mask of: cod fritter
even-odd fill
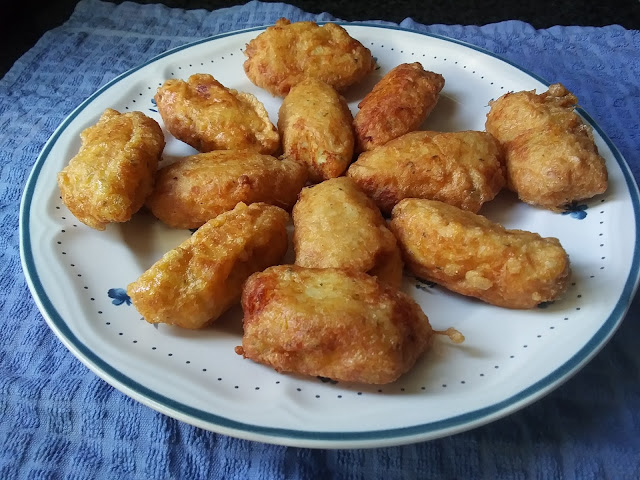
[[[158,90],[154,98],[165,125],[172,135],[201,152],[207,152],[215,150],[250,150],[265,154],[273,154],[279,149],[279,133],[271,122],[263,105],[255,96],[225,87],[208,74],[194,74],[186,81],[175,79],[167,80]]]
[[[558,299],[567,289],[570,276],[569,257],[556,238],[544,238],[535,233],[519,230],[510,230],[481,216],[440,202],[418,199],[405,199],[394,208],[391,227],[399,242],[407,266],[414,275],[432,281],[461,294],[475,297],[497,306],[519,309],[531,308],[541,303]]]
[[[256,362],[267,365],[280,372],[292,372],[344,381],[372,384],[385,384],[394,381],[410,369],[429,346],[434,333],[427,317],[411,297],[364,273],[337,269],[310,269],[292,265],[281,265],[250,276],[244,287],[242,297],[244,333],[241,347],[236,347],[236,352]],[[464,338],[457,332],[446,331],[456,342]]]
[[[281,134],[284,154],[309,168],[309,180],[315,183],[340,176],[352,161],[354,149],[353,118],[345,99],[332,87],[318,79],[308,78],[293,87],[283,101],[279,110],[278,127]]]
[[[386,143],[391,140],[411,131],[417,130],[435,106],[445,83],[444,76],[430,71],[425,71],[419,62],[407,64],[400,64],[387,73],[364,98],[358,105],[359,109],[354,119],[354,124],[358,151],[370,150]]]
[[[154,190],[147,200],[146,205],[156,217],[173,228],[196,228],[223,212],[233,209],[238,202],[251,203],[264,202],[290,210],[296,201],[298,194],[306,182],[307,172],[305,167],[290,159],[280,159],[250,151],[215,151],[186,157],[160,169],[157,174]]]
[[[504,146],[507,171],[507,186],[517,194],[524,202],[556,211],[575,201],[590,198],[607,190],[608,176],[604,159],[598,153],[590,126],[586,125],[574,111],[578,99],[561,84],[552,84],[547,92],[537,95],[532,91],[509,93],[490,103],[491,109],[487,115],[486,130],[494,135]]]
[[[106,109],[96,124],[86,129],[81,133],[82,145],[79,152],[57,176],[57,180],[63,202],[78,220],[95,229],[103,231],[110,222],[126,222],[138,211],[152,190],[154,177],[165,143],[163,133],[156,121],[139,112],[133,112],[122,114],[112,109]]]
[[[331,23],[320,26],[313,22],[305,21],[291,23],[288,19],[282,18],[248,43],[245,52],[247,59],[244,64],[244,69],[249,79],[256,85],[267,90],[274,95],[284,97],[291,88],[306,77],[318,78],[340,91],[360,81],[374,69],[375,61],[370,51],[358,41],[350,36],[342,26]]]
[[[209,221],[179,246],[166,254],[134,282],[128,285],[127,292],[139,313],[150,323],[164,323],[191,329],[201,328],[214,320],[239,301],[243,283],[253,273],[280,262],[288,247],[286,227],[289,215],[281,208],[261,203],[249,205],[239,204],[236,208]]]
[[[375,276],[380,280],[397,287],[402,284],[403,266],[400,251],[392,234],[375,203],[356,187],[348,177],[340,177],[323,182],[315,186],[303,189],[293,210],[293,221],[294,225],[293,242],[296,255],[295,264],[304,267],[327,268],[340,268],[365,272]]]
[[[505,184],[504,169],[501,149],[497,141],[487,132],[469,131],[446,133],[417,131],[408,133],[391,141],[380,147],[361,154],[349,168],[347,174],[366,193],[372,198],[383,212],[390,213],[393,207],[403,198],[424,198],[442,201],[476,213],[485,202],[492,200]]]

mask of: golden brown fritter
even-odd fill
[[[252,274],[280,262],[288,247],[286,227],[289,214],[277,207],[261,203],[247,206],[241,203],[234,209],[210,220],[179,246],[166,254],[134,282],[128,285],[127,292],[139,313],[150,323],[165,323],[191,329],[201,328],[216,319],[229,308],[239,301],[243,283]]]
[[[82,145],[79,152],[56,177],[63,201],[76,218],[87,225],[98,230],[104,230],[107,224],[113,222],[126,222],[138,211],[153,188],[154,175],[165,144],[163,133],[157,122],[140,112],[131,112],[122,114],[112,109],[106,109],[96,124],[86,129],[81,133]]]
[[[407,64],[400,64],[387,73],[364,98],[358,105],[359,109],[354,119],[354,124],[358,151],[370,150],[404,134],[418,129],[437,103],[440,93],[444,86],[445,81],[442,75],[429,71],[425,71],[419,62]]]
[[[281,134],[284,154],[304,165],[309,169],[309,180],[315,183],[342,175],[353,159],[354,139],[352,123],[353,118],[345,100],[334,88],[315,78],[307,78],[293,87],[283,101],[279,111],[278,128]]]
[[[346,176],[328,180],[317,185],[303,189],[293,210],[294,235],[293,242],[296,254],[295,265],[318,268],[340,268],[360,271],[375,275],[381,280],[397,287],[401,287],[403,266],[399,249],[394,236],[389,230],[386,223],[374,202],[369,198]]]
[[[394,207],[391,228],[399,242],[405,262],[412,273],[421,278],[435,282],[453,291],[478,298],[486,302],[503,307],[520,309],[531,308],[541,303],[556,300],[567,288],[570,275],[569,257],[556,238],[543,238],[538,234],[520,230],[510,230],[481,216],[441,202],[418,199],[405,199]]]
[[[342,26],[331,23],[320,26],[313,22],[305,21],[291,23],[288,19],[283,18],[248,43],[245,52],[247,59],[244,64],[244,69],[249,79],[256,85],[265,89],[274,95],[284,97],[292,87],[306,77],[313,77],[322,80],[340,91],[360,81],[374,69],[375,61],[369,50],[358,41],[350,36]]]
[[[250,277],[243,288],[242,305],[244,316],[244,333],[241,347],[236,347],[236,352],[254,361],[270,366],[280,372],[293,372],[308,375],[328,377],[336,380],[375,384],[391,383],[410,369],[427,348],[434,333],[426,316],[411,297],[364,273],[337,269],[312,269],[291,265],[283,265],[269,268]]]
[[[564,126],[570,129],[580,126],[582,122],[579,117],[575,114],[574,109],[578,102],[576,97],[561,84],[552,84],[547,92],[538,95],[533,91],[509,92],[498,99],[490,102],[491,109],[487,115],[486,125],[489,131],[501,142],[505,143],[513,140],[524,131],[531,128],[539,129],[553,123]]]
[[[250,203],[263,202],[290,209],[296,201],[298,194],[306,182],[307,172],[305,167],[292,160],[280,159],[250,151],[224,151],[220,150],[186,157],[160,169],[157,174],[155,188],[145,203],[155,216],[168,225],[177,228],[196,228],[223,212],[233,209],[238,202]]]
[[[490,103],[491,108],[487,116],[486,127],[504,146],[507,171],[507,186],[518,194],[519,198],[525,202],[553,210],[559,210],[572,202],[592,197],[605,191],[608,183],[608,176],[604,159],[598,153],[590,127],[583,122],[574,110],[578,99],[561,84],[552,84],[547,92],[537,95],[532,91],[509,93]]]
[[[250,150],[265,154],[273,154],[279,149],[279,135],[262,103],[254,95],[227,88],[208,74],[194,74],[186,81],[175,79],[167,80],[158,90],[154,98],[165,125],[172,135],[201,152],[207,152],[215,150]]]
[[[362,153],[348,170],[347,175],[354,180],[359,187],[372,198],[383,212],[388,213],[403,198],[423,198],[439,200],[476,213],[485,202],[494,198],[505,184],[502,160],[502,153],[498,143],[489,133],[472,131],[445,133],[418,131],[408,133],[370,151]]]

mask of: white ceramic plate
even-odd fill
[[[265,104],[275,123],[280,100],[253,86],[242,71],[243,47],[262,30],[254,29],[211,38],[169,51],[111,81],[79,106],[57,129],[39,156],[26,186],[21,209],[21,252],[24,271],[35,299],[45,319],[64,345],[96,374],[126,394],[159,411],[199,427],[242,438],[287,445],[333,448],[386,446],[424,440],[455,433],[495,420],[542,397],[582,367],[608,340],[622,320],[637,285],[639,260],[636,242],[636,221],[639,212],[637,187],[621,155],[588,116],[611,176],[608,193],[585,202],[566,214],[556,214],[519,203],[506,193],[483,208],[483,214],[512,228],[522,228],[559,238],[571,257],[574,281],[562,301],[529,311],[503,310],[406,277],[405,288],[422,306],[436,329],[455,326],[467,336],[465,344],[455,345],[440,337],[411,372],[389,386],[365,386],[280,374],[236,355],[233,348],[241,342],[241,312],[236,308],[205,331],[193,332],[162,325],[155,328],[143,320],[121,291],[165,252],[189,236],[190,231],[170,230],[143,212],[126,224],[111,225],[102,233],[80,224],[61,203],[55,177],[80,147],[79,132],[94,123],[107,106],[124,112],[139,110],[161,122],[152,100],[156,88],[169,78],[185,78],[196,72],[211,73],[226,86],[253,93]],[[511,90],[546,89],[547,84],[523,70],[473,46],[444,38],[380,26],[346,25],[348,32],[373,51],[380,67],[366,83],[346,94],[354,113],[358,101],[384,73],[399,63],[418,61],[427,69],[442,73],[447,81],[441,100],[423,127],[435,130],[483,129],[489,100]],[[166,158],[195,152],[167,134]]]

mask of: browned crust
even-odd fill
[[[283,101],[279,110],[278,127],[281,133],[284,154],[306,166],[309,172],[309,180],[314,183],[342,175],[352,160],[354,149],[354,137],[352,123],[353,118],[346,101],[334,88],[320,80],[312,78],[307,78],[293,87]]]
[[[556,211],[561,210],[570,203],[604,193],[608,185],[608,175],[605,161],[599,154],[593,138],[591,127],[585,124],[575,112],[577,98],[561,84],[552,84],[547,91],[538,95],[533,91],[524,91],[506,94],[491,103],[491,108],[487,116],[486,129],[504,145],[507,174],[507,186],[518,194],[522,201]]]
[[[502,150],[497,141],[489,133],[472,131],[446,133],[422,131],[408,133],[389,142],[382,146],[361,154],[349,168],[347,174],[366,193],[372,198],[383,212],[390,213],[393,207],[403,198],[424,198],[442,201],[476,213],[485,202],[492,200],[505,184]]]
[[[340,268],[366,272],[395,287],[400,287],[402,282],[403,263],[396,241],[375,203],[369,198],[348,177],[341,177],[323,182],[315,186],[303,189],[293,210],[294,233],[293,242],[296,255],[296,264],[300,266],[319,268]]]
[[[244,63],[244,69],[249,79],[256,85],[267,90],[274,95],[284,97],[291,88],[306,77],[316,77],[340,91],[360,81],[374,69],[375,61],[370,51],[357,40],[351,37],[342,26],[330,23],[320,26],[313,22],[292,22],[283,18],[248,43],[245,52],[247,59]]]
[[[155,188],[147,200],[147,205],[155,216],[168,225],[177,228],[196,228],[217,215],[234,208],[239,201],[248,204],[259,202],[269,203],[289,210],[297,200],[297,195],[304,186],[307,176],[307,170],[295,161],[287,159],[280,159],[250,151],[215,151],[183,158],[172,164],[158,170]]]
[[[167,253],[135,281],[128,285],[127,292],[139,313],[150,323],[165,323],[191,329],[201,328],[216,319],[230,307],[239,302],[243,283],[251,274],[280,262],[288,247],[286,227],[289,214],[277,207],[260,203],[247,206],[243,204],[209,221],[180,245]]]
[[[391,70],[377,83],[373,89],[358,105],[359,109],[354,119],[354,125],[358,152],[370,150],[404,134],[418,129],[435,106],[445,83],[444,77],[439,74],[424,70],[419,62],[407,64],[401,64]]]
[[[196,74],[189,77],[187,81],[176,79],[167,80],[158,90],[154,98],[166,128],[178,139],[190,145],[201,153],[216,150],[250,150],[265,154],[273,154],[278,150],[280,142],[279,134],[269,118],[265,108],[257,98],[250,94],[227,88],[209,74]]]
[[[417,304],[407,295],[363,273],[336,269],[310,269],[291,265],[270,268],[249,278],[243,290],[244,333],[242,347],[237,351],[246,357],[282,372],[292,372],[360,383],[383,384],[394,381],[411,368],[429,345],[433,333],[426,317]]]
[[[544,238],[535,233],[519,230],[510,230],[479,215],[440,202],[420,199],[404,199],[394,209],[390,227],[398,239],[406,265],[413,274],[421,278],[435,282],[453,291],[478,298],[494,305],[517,309],[531,308],[541,303],[556,300],[567,290],[570,276],[570,267],[568,255],[556,238]]]
[[[82,145],[79,152],[56,177],[63,201],[76,218],[87,225],[98,230],[104,230],[107,224],[114,222],[126,222],[140,209],[153,187],[155,173],[165,144],[164,136],[157,122],[140,112],[130,112],[122,114],[112,109],[106,109],[96,124],[86,129],[81,133]]]

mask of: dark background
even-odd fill
[[[541,1],[535,2],[512,0],[493,1],[473,0],[423,0],[371,1],[361,2],[346,0],[290,0],[286,2],[312,13],[326,12],[345,20],[375,20],[379,19],[399,22],[408,16],[423,24],[447,24],[480,25],[512,19],[525,21],[537,28],[545,28],[555,25],[585,25],[598,26],[618,24],[630,29],[640,29],[640,0],[591,0]],[[0,0],[0,77],[4,75],[15,61],[34,44],[44,32],[62,24],[71,14],[78,0],[51,0],[47,2],[40,1]],[[210,10],[245,3],[244,1],[204,0],[137,0],[137,3],[163,3],[168,6],[189,9],[204,8]],[[115,0],[116,5],[123,2]]]

